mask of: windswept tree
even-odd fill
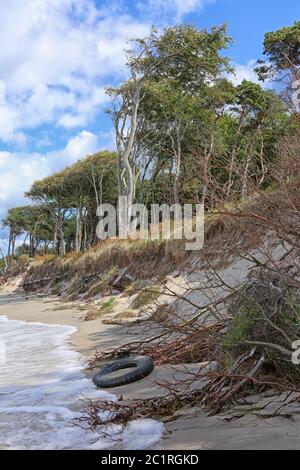
[[[86,157],[68,168],[68,175],[66,175],[66,183],[69,189],[69,205],[75,212],[76,223],[75,246],[76,251],[80,251],[82,248],[86,249],[88,245],[93,244],[96,232],[96,219],[97,207],[103,203],[110,203],[116,206],[118,189],[117,188],[116,163],[116,153],[104,151]]]
[[[133,42],[133,47],[127,54],[130,79],[118,89],[109,89],[108,92],[113,99],[112,115],[115,128],[118,154],[119,195],[127,195],[129,209],[134,199],[141,172],[143,178],[149,178],[149,171],[157,176],[157,167],[164,168],[168,166],[173,175],[174,201],[179,202],[179,183],[182,159],[182,147],[187,135],[192,133],[190,128],[197,125],[198,116],[201,116],[201,107],[205,109],[206,92],[225,71],[231,70],[228,59],[221,54],[222,49],[226,48],[231,40],[224,26],[214,28],[210,31],[200,30],[193,26],[181,25],[166,29],[160,35],[153,29],[149,37]]]
[[[115,203],[117,194],[116,163],[116,155],[111,152],[100,152],[80,160],[73,165],[49,177],[34,183],[27,195],[37,206],[41,210],[48,215],[52,229],[54,251],[64,255],[66,251],[66,242],[69,248],[73,244],[76,251],[88,248],[95,239],[96,213],[98,205],[104,202]]]
[[[19,235],[21,235],[24,229],[24,221],[23,216],[19,208],[12,208],[8,210],[7,216],[3,219],[2,223],[4,227],[5,227],[9,230],[8,245],[7,254],[8,258],[12,257],[13,258],[15,254],[15,250],[16,240]]]
[[[64,224],[66,219],[71,216],[70,210],[68,204],[68,192],[64,172],[61,172],[35,182],[30,190],[26,195],[35,203],[48,213],[52,221],[53,237],[53,242],[54,252],[59,246],[59,253],[63,256],[66,252],[65,247]]]
[[[276,80],[281,82],[284,92],[284,96],[292,112],[296,115],[299,121],[300,115],[300,21],[296,21],[293,25],[282,28],[276,31],[266,33],[264,40],[264,54],[267,60],[259,60],[257,70],[258,75],[261,80]]]
[[[118,88],[111,87],[106,90],[111,99],[112,107],[108,112],[111,114],[115,132],[116,145],[118,154],[117,167],[118,189],[119,196],[126,197],[129,214],[136,195],[136,188],[139,172],[136,163],[139,153],[136,136],[138,131],[141,132],[143,125],[143,121],[139,116],[139,108],[144,95],[143,90],[143,86],[154,65],[148,59],[148,50],[152,48],[156,35],[154,29],[148,38],[141,40],[132,41],[132,49],[126,51],[127,63],[130,75],[129,79]]]
[[[266,61],[260,60],[257,70],[261,79],[283,79],[290,75],[295,80],[300,79],[299,73],[300,69],[300,21],[296,21],[293,25],[282,28],[276,31],[266,33],[264,40],[264,54],[266,57]]]

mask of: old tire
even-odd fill
[[[154,367],[154,363],[152,358],[148,356],[138,356],[134,357],[127,357],[116,361],[106,366],[97,373],[93,378],[93,382],[97,387],[106,388],[111,388],[128,384],[139,380],[146,377],[153,371]],[[135,367],[135,369],[131,371],[116,377],[107,377],[107,375],[119,370],[125,369]]]

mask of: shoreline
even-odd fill
[[[13,320],[21,320],[29,322],[34,322],[46,324],[53,324],[73,326],[77,329],[70,337],[70,345],[88,361],[93,355],[97,349],[115,347],[122,343],[126,342],[127,336],[124,332],[123,325],[110,325],[102,323],[101,319],[85,321],[84,318],[85,313],[83,306],[77,306],[72,302],[63,303],[59,297],[41,296],[43,297],[31,296],[21,293],[15,293],[0,291],[0,315],[4,315]]]
[[[165,450],[238,449],[244,450],[277,449],[300,449],[300,411],[293,416],[293,421],[279,417],[263,419],[250,413],[241,418],[228,422],[220,416],[208,416],[202,411],[196,407],[180,410],[173,421],[165,423],[165,432],[161,439],[153,448]],[[2,291],[0,295],[0,315],[5,316],[9,319],[48,324],[67,325],[76,327],[76,331],[70,337],[69,344],[87,360],[91,358],[96,349],[104,349],[117,346],[132,339],[132,332],[127,334],[125,325],[111,325],[103,324],[101,319],[87,321],[83,319],[84,313],[82,309],[73,305],[63,303],[59,298],[47,297],[29,297],[23,294],[6,293]],[[156,367],[150,376],[137,382],[121,387],[105,390],[123,399],[134,399],[151,397],[161,395],[163,389],[154,382],[158,378],[166,378],[171,373],[175,373],[171,366]],[[82,371],[90,380],[94,371],[82,369]],[[258,402],[263,400],[258,396]]]
[[[133,339],[132,333],[126,333],[126,325],[110,325],[102,323],[102,319],[84,321],[84,311],[71,303],[63,303],[59,297],[40,297],[2,291],[0,294],[0,316],[5,316],[9,319],[37,323],[72,326],[76,328],[75,332],[71,334],[68,342],[72,348],[83,356],[86,361],[90,360],[97,349],[104,349],[121,345]],[[121,387],[117,387],[104,390],[119,397],[121,396],[125,399],[136,399],[156,396],[161,393],[161,388],[154,382],[157,375],[157,371],[146,378],[134,383]],[[91,379],[96,370],[82,369],[87,378]],[[166,374],[166,367],[159,368],[159,375],[164,377]],[[154,448],[159,449],[164,448],[158,443]],[[165,434],[169,434],[167,430]]]

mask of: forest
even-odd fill
[[[191,25],[177,25],[158,32],[154,27],[147,38],[132,40],[126,54],[128,73],[128,79],[117,87],[106,88],[110,103],[107,110],[114,128],[116,148],[114,152],[102,151],[93,155],[83,156],[81,160],[59,172],[35,182],[26,194],[28,205],[10,208],[2,223],[8,234],[7,254],[2,253],[2,267],[8,267],[14,258],[42,255],[85,251],[96,244],[97,207],[102,203],[116,204],[118,196],[126,196],[129,204],[136,202],[147,204],[204,203],[206,211],[214,211],[229,204],[241,203],[256,194],[270,191],[276,187],[276,174],[282,166],[282,159],[297,152],[299,138],[300,96],[300,21],[264,35],[263,57],[256,64],[257,82],[246,80],[234,86],[234,68],[225,52],[233,39],[228,35],[226,25],[217,26],[209,30],[201,30]],[[288,178],[293,178],[293,163],[290,158]]]

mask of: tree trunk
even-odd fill
[[[261,173],[261,178],[259,179],[258,186],[260,188],[264,181],[268,170],[267,166],[265,165],[264,158],[264,137],[262,133],[261,134],[261,140],[260,151],[259,156],[262,174]]]
[[[250,140],[246,146],[245,152],[246,156],[246,160],[243,173],[242,182],[242,189],[241,194],[242,198],[245,198],[247,194],[248,188],[247,181],[248,183],[248,177],[249,167],[251,162],[253,145],[257,134],[260,130],[260,125],[257,130],[254,133]]]
[[[53,253],[56,254],[57,254],[58,250],[58,236],[57,225],[55,228],[53,239]]]
[[[132,98],[132,111],[130,119],[130,130],[124,147],[124,137],[123,133],[128,131],[124,129],[125,125],[125,120],[121,126],[121,131],[119,127],[121,121],[117,120],[115,124],[116,132],[116,137],[118,153],[118,163],[117,168],[119,197],[122,196],[126,196],[128,216],[127,220],[130,221],[131,213],[135,195],[135,179],[130,160],[134,146],[137,128],[137,124],[138,110],[140,102],[141,83],[137,83],[135,91]],[[124,227],[124,232],[127,233],[129,226]],[[125,114],[129,111],[125,108]]]
[[[12,230],[10,229],[9,237],[8,248],[8,253],[7,255],[9,259],[11,255],[11,250],[12,234]]]
[[[212,132],[211,140],[210,145],[209,151],[205,153],[204,162],[204,166],[203,175],[204,183],[202,191],[201,202],[203,204],[205,204],[206,199],[208,190],[209,182],[209,172],[210,174],[209,168],[209,164],[212,156],[214,145],[214,132]]]
[[[247,193],[247,188],[248,172],[251,159],[251,157],[250,150],[247,154],[246,161],[243,174],[242,183],[242,189],[241,193],[242,199],[246,197]]]
[[[82,210],[80,207],[77,211],[76,216],[76,227],[75,246],[75,251],[80,253],[82,241]]]
[[[176,127],[176,143],[172,136],[171,135],[171,140],[174,154],[175,170],[174,182],[173,186],[174,200],[175,204],[179,204],[179,181],[181,169],[181,140],[180,135],[181,125],[179,122]]]
[[[64,233],[62,229],[60,232],[60,237],[59,252],[61,256],[65,256],[66,252],[65,242],[64,237]]]
[[[15,247],[16,235],[14,234],[12,238],[11,249],[11,255],[13,259],[15,255]]]
[[[244,114],[243,112],[240,117],[237,131],[234,144],[232,149],[231,156],[229,171],[228,178],[228,182],[227,193],[226,195],[228,199],[230,194],[230,193],[232,185],[233,185],[233,173],[236,156],[239,140],[241,133]]]
[[[61,256],[65,256],[66,252],[65,242],[64,237],[64,231],[63,224],[64,222],[62,214],[59,214],[58,220],[58,224],[59,238],[60,239],[59,246],[59,253]]]
[[[85,252],[87,249],[87,221],[85,221],[84,228],[84,239],[83,246]]]

